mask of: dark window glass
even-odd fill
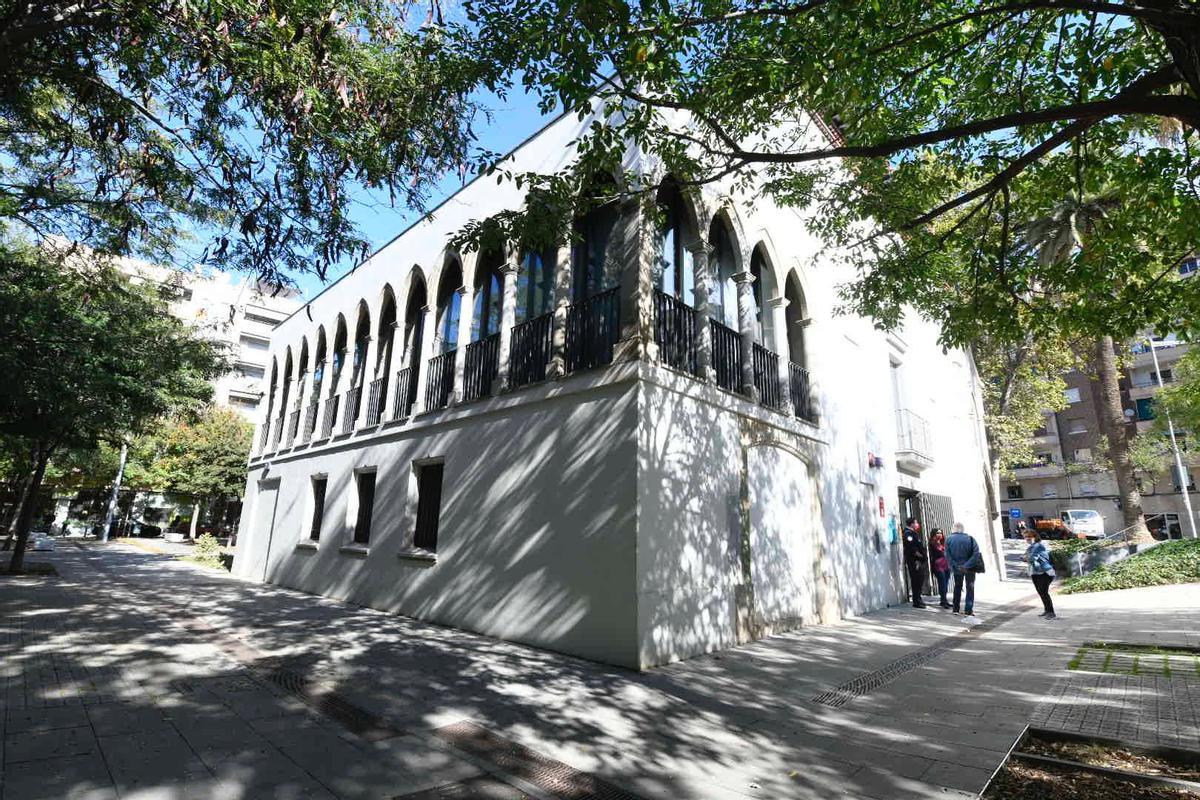
[[[1137,419],[1141,421],[1145,421],[1154,419],[1154,403],[1153,398],[1144,398],[1136,400]]]
[[[327,483],[327,478],[314,478],[312,482],[313,492],[313,511],[309,539],[314,542],[319,540],[322,527]]]
[[[432,463],[416,466],[418,495],[417,518],[413,543],[414,547],[430,551],[436,551],[442,489],[443,463]]]
[[[354,543],[364,545],[369,544],[375,491],[376,474],[372,472],[358,473],[357,479],[358,499],[358,510],[354,533]]]
[[[1019,485],[1009,485],[1007,488],[1007,497],[1010,499],[1023,499],[1023,488]]]

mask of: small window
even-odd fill
[[[1179,267],[1179,273],[1182,275],[1190,275],[1200,270],[1200,258],[1189,258],[1182,262]]]
[[[1077,403],[1081,401],[1080,389],[1076,387],[1066,389],[1064,393],[1066,401],[1070,404]]]
[[[1006,487],[1007,495],[1008,499],[1023,499],[1023,490],[1021,484],[1013,484]]]
[[[1178,471],[1173,469],[1171,472],[1174,492],[1180,492],[1181,490]],[[1189,470],[1188,475],[1188,491],[1196,491],[1196,485],[1194,477]]]
[[[1089,463],[1093,460],[1091,448],[1079,448],[1074,451],[1074,461],[1081,463]]]
[[[1055,498],[1058,496],[1057,485],[1053,483],[1047,483],[1042,486],[1042,498]]]
[[[309,539],[314,542],[319,541],[323,522],[327,482],[327,477],[312,477],[312,500],[313,504],[311,521],[309,533]]]
[[[1097,488],[1095,483],[1080,483],[1080,495],[1091,496],[1097,495]]]
[[[1076,418],[1068,420],[1068,433],[1075,434],[1086,433],[1087,430],[1085,420],[1081,418]]]
[[[357,512],[354,530],[353,543],[361,545],[368,545],[370,538],[376,481],[376,475],[374,471],[356,473],[357,491]]]
[[[1154,402],[1153,398],[1143,398],[1136,401],[1136,416],[1139,421],[1146,421],[1154,419]]]
[[[415,465],[418,498],[416,526],[412,545],[416,548],[436,553],[441,502],[443,469],[442,462]]]

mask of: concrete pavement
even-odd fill
[[[1074,675],[1066,667],[1083,642],[1101,639],[1200,646],[1194,623],[1200,592],[1177,587],[1057,598],[1062,619],[1050,623],[1036,618],[1027,583],[982,586],[977,607],[985,625],[969,633],[949,612],[896,608],[639,674],[273,587],[241,583],[219,573],[119,545],[62,548],[34,560],[53,560],[62,577],[0,582],[4,696],[2,800],[49,798],[610,797],[672,798],[842,798],[970,797],[980,790],[1033,714]]]

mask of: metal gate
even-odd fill
[[[952,499],[948,496],[917,492],[901,492],[900,499],[901,516],[900,523],[909,516],[917,517],[921,525],[921,532],[927,542],[934,529],[940,528],[948,537],[954,521]],[[934,594],[934,580],[931,557],[928,564],[926,583],[922,588],[922,593],[926,595]],[[903,558],[901,554],[901,569],[903,585],[911,597],[908,572],[903,566]]]

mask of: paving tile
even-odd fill
[[[5,735],[36,732],[89,725],[89,721],[83,706],[72,705],[52,708],[10,708],[6,714]]]
[[[973,767],[954,763],[936,762],[921,776],[921,780],[927,783],[977,793],[981,792],[993,774],[993,770]]]
[[[87,706],[87,715],[97,736],[111,736],[127,734],[151,733],[165,727],[169,727],[169,723],[161,709],[153,706],[146,707],[123,703]]]
[[[3,771],[3,800],[116,800],[116,792],[112,785],[106,765],[97,751],[88,755],[57,758],[51,765],[41,760],[7,765]]]
[[[97,742],[91,728],[87,726],[12,734],[6,737],[5,746],[6,765],[24,762],[58,759],[70,756],[88,755],[97,751]]]

